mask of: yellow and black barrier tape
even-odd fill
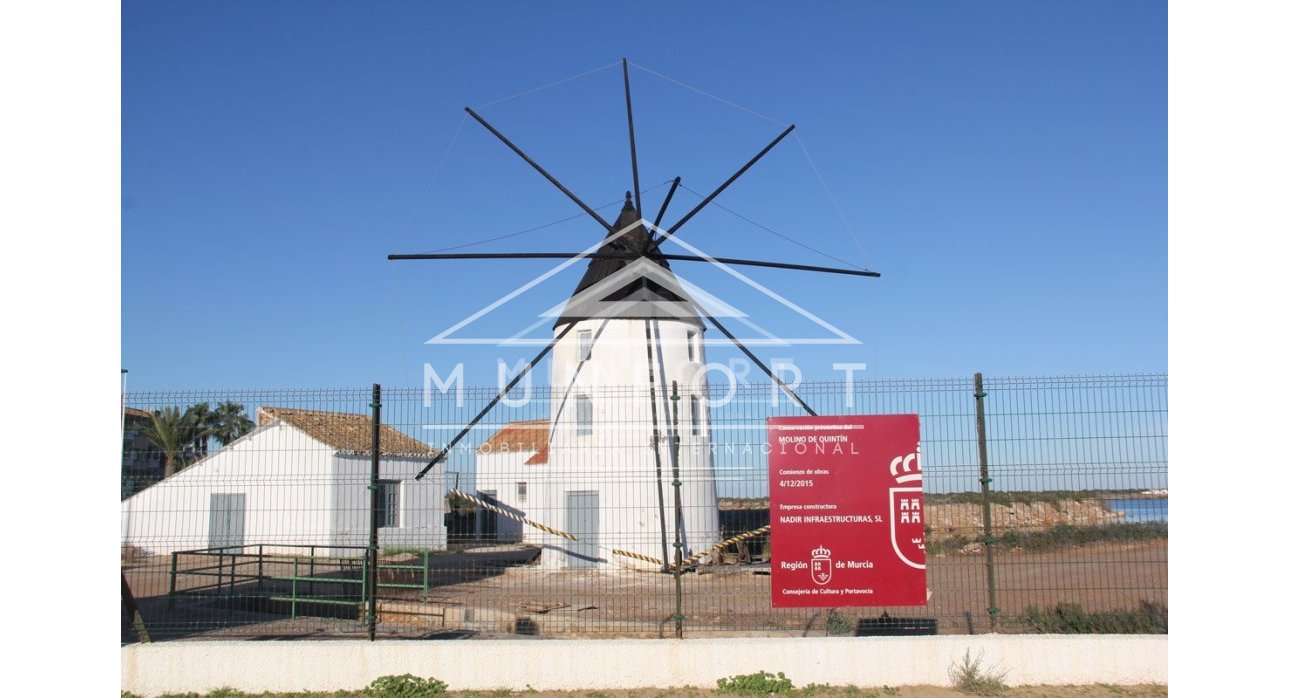
[[[661,566],[659,567],[665,566],[665,563],[660,559],[633,552],[619,549],[611,549],[612,554],[652,563]]]
[[[697,553],[683,560],[680,566],[685,567],[693,565],[706,555],[713,555],[723,549],[742,541],[768,533],[771,528],[769,524],[757,529],[740,534],[720,542],[711,547],[703,552]]]
[[[573,541],[579,540],[574,535],[528,519],[454,488],[447,493],[452,496],[458,496],[479,506],[495,512],[511,519],[545,532]]]

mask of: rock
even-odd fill
[[[1050,502],[995,504],[991,506],[992,529],[997,533],[1009,530],[1036,530],[1059,525],[1085,526],[1124,522],[1124,514],[1110,509],[1098,499],[1078,500],[1073,499]],[[930,528],[929,539],[944,540],[957,535],[976,535],[984,529],[981,505],[976,503],[930,504],[926,504],[926,522]]]

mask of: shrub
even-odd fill
[[[123,543],[121,546],[121,564],[128,564],[136,562],[148,557],[148,553],[142,548],[133,544]]]
[[[408,674],[395,676],[389,675],[380,677],[372,681],[366,689],[367,693],[374,698],[420,698],[439,695],[445,693],[448,685],[441,681],[432,677],[427,679]]]
[[[1012,504],[1054,503],[1065,501],[1098,500],[1110,497],[1119,497],[1136,496],[1139,490],[1066,490],[1044,491],[1019,491],[991,490],[990,501],[995,504],[1005,505]],[[959,492],[957,493],[928,493],[924,495],[927,504],[953,504],[957,503],[980,504],[983,496],[980,492]]]
[[[955,688],[961,692],[976,695],[998,695],[1006,692],[1008,688],[1004,682],[1007,672],[1000,672],[994,667],[984,671],[981,667],[982,654],[973,659],[968,649],[961,663],[952,664],[949,669],[949,675],[954,684]]]
[[[792,681],[781,672],[773,675],[766,671],[762,671],[755,674],[741,675],[719,679],[717,683],[718,692],[746,695],[759,694],[774,694],[791,692],[793,686]]]
[[[1029,606],[1026,611],[1027,623],[1038,633],[1077,634],[1168,634],[1168,607],[1142,600],[1138,609],[1087,613],[1080,604],[1062,603],[1045,610]]]
[[[1033,552],[1056,550],[1084,544],[1103,542],[1121,543],[1168,539],[1168,522],[1138,522],[1083,526],[1057,524],[1048,529],[1035,531],[1004,530],[995,534],[996,550],[1007,550],[1015,548]],[[958,534],[945,540],[929,541],[927,551],[929,555],[939,555],[957,551],[972,543],[984,544],[984,537],[979,535],[970,540]]]
[[[839,635],[848,636],[853,634],[855,630],[855,626],[835,610],[830,608],[826,621],[826,635],[833,636]]]
[[[1075,526],[1060,524],[1044,532],[1021,534],[1015,547],[1022,547],[1028,550],[1051,550],[1062,547],[1075,546],[1082,543],[1152,541],[1152,539],[1169,539],[1169,525],[1163,521],[1144,521],[1137,524],[1109,524],[1097,526]]]
[[[1098,542],[1128,542],[1168,538],[1168,526],[1166,522],[1141,522],[1100,525],[1094,526],[1075,526],[1060,524],[1044,531],[1024,533],[1009,533],[1000,538],[1003,547],[1017,547],[1033,551],[1057,549],[1082,544]]]

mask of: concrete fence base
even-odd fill
[[[549,690],[605,689],[691,686],[714,689],[719,678],[762,671],[782,672],[799,687],[809,683],[865,687],[888,685],[952,685],[949,670],[969,653],[982,659],[982,667],[1006,671],[1008,685],[1167,684],[1167,635],[945,635],[916,637],[805,638],[707,638],[680,640],[551,640],[180,642],[129,645],[121,649],[122,689],[146,697],[232,686],[245,692],[355,690],[384,675],[412,674],[442,680],[453,690],[503,688]]]

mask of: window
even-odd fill
[[[377,487],[377,526],[384,528],[400,526],[400,489],[401,481],[395,480],[378,480]]]
[[[691,394],[690,399],[691,421],[691,432],[693,436],[698,436],[701,434],[700,421],[700,401],[699,397]]]
[[[523,503],[526,501],[527,493],[527,482],[517,482],[517,503]]]
[[[588,396],[580,395],[576,399],[575,417],[577,428],[576,433],[579,435],[588,435],[592,433],[592,405],[591,400]]]
[[[591,355],[593,340],[593,334],[591,330],[578,330],[579,360],[584,361],[591,359]]]
[[[687,342],[688,360],[693,362],[698,360],[697,333],[694,331],[687,331]]]

